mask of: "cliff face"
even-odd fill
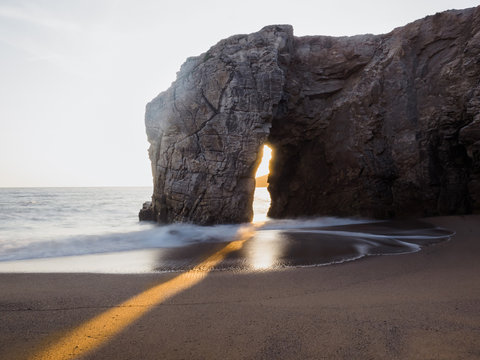
[[[161,222],[185,221],[203,224],[247,221],[251,220],[255,170],[260,160],[263,143],[268,142],[274,150],[269,182],[272,204],[269,215],[273,217],[290,217],[310,215],[356,215],[382,217],[466,213],[480,209],[480,7],[461,11],[449,11],[425,18],[386,34],[336,38],[323,36],[294,37],[291,26],[269,26],[254,34],[235,36],[222,41],[200,56],[186,60],[171,88],[147,104],[146,123],[154,185],[151,209],[142,210]]]
[[[148,139],[151,145],[149,150],[154,181],[153,207],[154,215],[160,222],[189,221],[203,224],[251,221],[253,194],[255,185],[254,174],[261,158],[260,149],[267,139],[275,109],[283,94],[285,76],[279,64],[281,56],[289,54],[293,35],[291,27],[268,27],[257,33],[244,36],[235,36],[220,42],[206,53],[194,58],[189,58],[182,67],[170,89],[160,95],[147,105],[146,124]]]

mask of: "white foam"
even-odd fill
[[[57,257],[92,254],[144,249],[178,247],[200,242],[227,242],[233,240],[241,225],[222,225],[205,227],[188,224],[174,224],[165,226],[159,226],[149,229],[125,233],[64,237],[32,242],[20,245],[10,244],[0,244],[0,261],[53,257]]]
[[[349,218],[327,217],[318,217],[320,218],[302,219],[292,219],[270,220],[260,227],[259,229],[270,230],[284,230],[293,229],[297,230],[306,229],[321,228],[325,227],[346,225],[366,223],[377,222],[372,220],[356,218]]]

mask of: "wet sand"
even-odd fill
[[[226,258],[215,266],[214,270],[252,271],[265,270],[278,270],[289,267],[326,265],[354,260],[371,255],[408,253],[419,251],[422,246],[433,244],[449,240],[454,231],[416,220],[377,221],[353,219],[327,218],[319,219],[272,221],[243,225],[235,227],[236,234],[227,232],[223,234],[220,227],[216,229],[216,238],[208,235],[200,239],[192,238],[190,242],[178,239],[179,246],[169,247],[158,247],[124,251],[57,257],[4,261],[0,261],[0,273],[114,273],[125,274],[180,271],[190,270],[207,257],[226,246],[229,238],[233,240],[245,233],[249,234],[248,239],[239,250],[228,254]],[[171,230],[171,234],[175,236],[175,230]]]
[[[274,271],[243,272],[225,271],[212,272],[200,283],[163,302],[99,349],[83,358],[90,359],[338,359],[480,359],[480,216],[432,218],[425,221],[457,231],[453,240],[428,247],[419,252],[402,255],[375,256],[341,264],[320,267],[290,268]],[[36,349],[43,342],[54,339],[70,329],[152,286],[175,277],[178,273],[121,275],[95,274],[0,274],[0,359],[21,359]]]

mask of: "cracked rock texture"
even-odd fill
[[[263,144],[268,143],[275,149],[268,183],[272,201],[269,215],[277,218],[320,215],[387,217],[467,213],[480,210],[480,7],[440,13],[396,29],[389,34],[346,37],[311,36],[294,38],[291,25],[269,26],[254,34],[234,36],[221,41],[204,54],[186,60],[172,86],[148,104],[145,117],[154,184],[152,203],[141,211],[141,216],[163,222],[192,222],[202,224],[247,222],[251,220],[255,170],[259,163]]]

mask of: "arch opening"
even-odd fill
[[[267,213],[270,207],[271,203],[271,199],[270,194],[268,190],[268,178],[270,171],[270,162],[273,156],[273,150],[269,145],[264,145],[262,151],[262,158],[258,167],[256,171],[255,178],[255,187],[253,205],[253,222],[259,222],[267,220]]]

